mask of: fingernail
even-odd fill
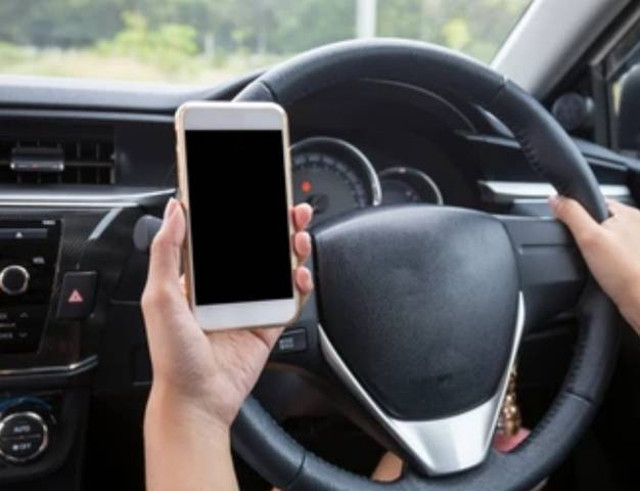
[[[550,206],[554,207],[559,203],[559,199],[560,199],[558,195],[550,195],[548,199]]]
[[[177,201],[172,197],[168,200],[168,201],[165,208],[163,218],[165,220],[174,212]]]

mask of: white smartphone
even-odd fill
[[[294,321],[299,311],[299,300],[293,277],[295,258],[292,243],[293,232],[291,174],[287,117],[283,109],[274,103],[190,102],[182,105],[176,113],[178,179],[181,199],[187,213],[188,232],[185,246],[184,263],[188,300],[203,330],[215,330],[286,325]]]

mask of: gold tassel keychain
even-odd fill
[[[510,373],[507,390],[500,413],[497,426],[497,430],[501,435],[509,437],[516,435],[521,428],[522,424],[521,412],[517,402],[516,386],[517,380],[517,368],[515,364]]]

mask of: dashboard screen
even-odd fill
[[[186,153],[196,305],[201,305],[293,298],[292,271],[284,163],[283,134],[278,130],[186,130]]]

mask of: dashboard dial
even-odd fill
[[[428,203],[442,205],[443,201],[442,193],[433,179],[425,173],[417,169],[406,167],[394,167],[386,169],[380,173],[380,180],[382,189],[383,205],[388,205],[404,203]]]
[[[368,159],[358,148],[343,140],[327,137],[312,137],[297,143],[291,148],[293,167],[294,199],[296,203],[308,202],[314,209],[314,217],[312,225],[316,225],[328,219],[347,212],[380,204],[380,184],[371,164]]]

